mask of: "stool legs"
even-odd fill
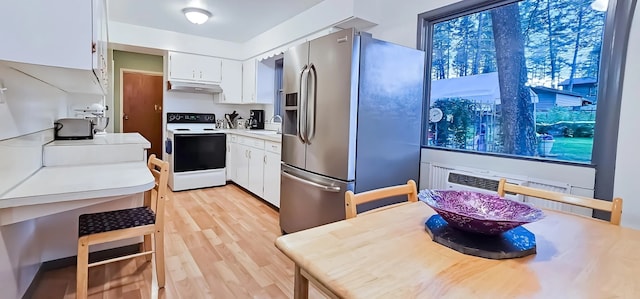
[[[156,272],[158,283],[158,288],[163,288],[165,285],[165,273],[164,250],[164,233],[163,229],[159,229],[154,233],[155,245],[155,252]]]
[[[78,241],[77,269],[76,288],[76,298],[81,299],[87,298],[88,280],[88,243],[86,237],[80,237]]]
[[[152,244],[151,235],[146,235],[145,234],[144,239],[142,246],[142,251],[147,252],[152,250]],[[152,257],[152,255],[146,255],[145,258],[147,261],[151,261]]]

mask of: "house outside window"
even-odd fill
[[[423,145],[428,147],[587,164],[591,164],[596,121],[597,93],[603,46],[606,12],[592,8],[594,0],[525,0],[521,1],[491,1],[492,5],[428,21],[423,47],[429,57],[427,70],[429,79],[423,138]]]

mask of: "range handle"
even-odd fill
[[[306,180],[291,174],[283,170],[284,171],[281,171],[282,175],[286,177],[311,186],[330,192],[340,192],[342,188],[335,186],[328,186],[320,184],[310,181]]]

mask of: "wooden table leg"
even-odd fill
[[[300,267],[297,265],[295,265],[294,284],[294,298],[297,299],[307,299],[308,297],[308,280],[302,275]]]

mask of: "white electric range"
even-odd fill
[[[215,130],[215,115],[198,113],[167,113],[167,139],[165,143],[165,150],[170,165],[169,186],[173,191],[178,191],[217,186],[226,185],[226,171],[225,167],[226,155],[226,134]]]

